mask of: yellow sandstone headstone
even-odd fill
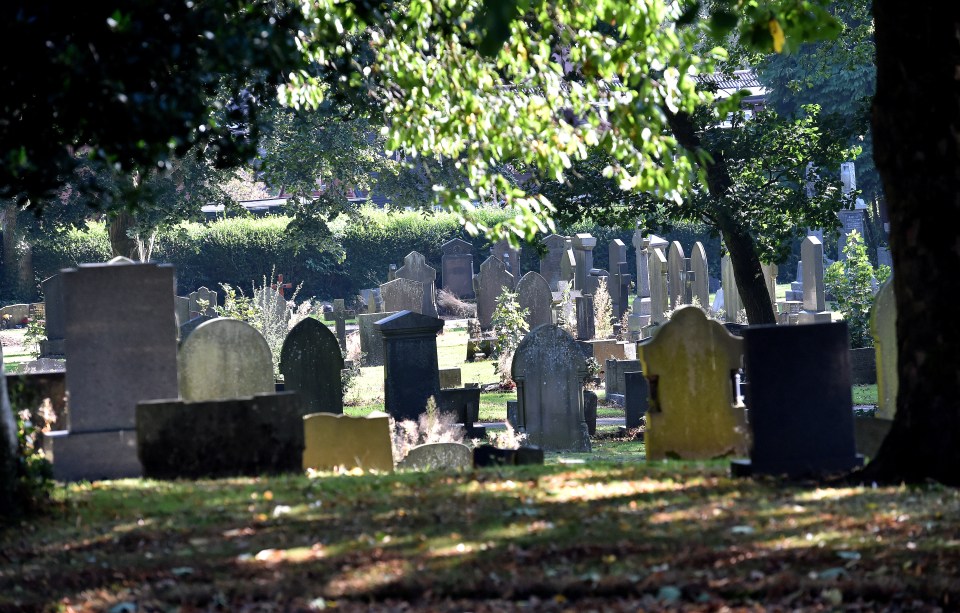
[[[381,412],[374,412],[366,417],[356,417],[326,413],[316,413],[304,416],[304,436],[303,469],[332,470],[338,467],[349,469],[357,468],[389,472],[393,472],[392,442],[388,415]]]
[[[708,320],[701,309],[691,306],[681,308],[659,329],[651,340],[638,346],[638,354],[644,374],[650,381],[650,408],[647,414],[645,438],[647,459],[709,459],[727,456],[745,456],[748,452],[747,429],[743,404],[735,398],[733,378],[741,363],[743,341],[727,332],[718,322]]]

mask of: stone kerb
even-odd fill
[[[227,318],[217,318],[202,324],[195,329],[180,347],[178,362],[180,379],[180,394],[183,399],[192,402],[246,397],[275,391],[271,350],[260,332],[245,322]]]

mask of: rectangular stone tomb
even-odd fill
[[[743,331],[745,346],[745,369],[749,382],[746,393],[752,441],[749,461],[734,461],[731,469],[735,475],[762,474],[796,478],[819,477],[849,471],[862,463],[862,456],[856,455],[852,406],[847,326],[844,322],[796,326],[750,326]]]
[[[244,476],[300,472],[304,446],[301,398],[291,391],[243,398],[194,402],[163,400],[143,402],[137,405],[137,443],[144,476],[163,479]]]
[[[310,469],[328,471],[340,468],[349,470],[356,468],[389,472],[393,471],[392,441],[388,414],[374,412],[365,417],[355,417],[322,413],[308,415],[303,418],[303,430],[305,445],[302,457],[303,470]]]

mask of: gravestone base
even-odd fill
[[[794,461],[779,468],[772,466],[765,467],[762,471],[755,470],[752,461],[748,459],[740,459],[731,461],[731,476],[739,478],[744,478],[756,475],[782,476],[791,480],[811,479],[820,479],[849,472],[864,465],[864,455],[857,454],[851,458],[845,457],[832,459],[826,458],[819,458],[806,470],[800,469]]]
[[[799,312],[799,324],[822,323],[828,323],[832,321],[830,311],[822,311],[820,312],[803,310]]]
[[[57,481],[68,482],[142,477],[142,467],[137,454],[137,433],[135,429],[119,429],[115,430],[92,432],[71,432],[66,430],[49,432],[44,436],[44,451],[53,464],[53,476]]]
[[[48,339],[40,342],[40,358],[63,358],[65,355],[65,339]]]

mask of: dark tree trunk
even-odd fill
[[[17,248],[17,221],[18,207],[12,202],[3,206],[2,215],[3,243],[2,282],[0,286],[4,297],[10,299],[16,299],[20,298],[19,275],[19,256]]]
[[[725,212],[722,200],[733,184],[723,153],[710,151],[712,161],[705,164],[709,194],[716,203],[712,216],[730,254],[738,290],[750,324],[776,324],[772,300],[767,289],[761,265],[752,236],[729,215]],[[690,151],[702,151],[702,142],[689,115],[682,112],[668,115],[669,124],[679,144]]]
[[[893,259],[897,317],[899,392],[893,425],[875,460],[860,474],[863,479],[885,482],[917,482],[929,479],[960,486],[960,318],[956,315],[959,301],[960,238],[956,221],[960,216],[960,3],[905,3],[900,0],[874,0],[877,64],[877,91],[873,105],[874,157],[883,182],[890,221],[890,245]]]
[[[130,213],[126,211],[122,211],[110,219],[108,230],[112,252],[112,257],[122,256],[136,261],[138,258],[138,248],[137,241],[129,236],[129,232],[135,222],[134,216]]]

